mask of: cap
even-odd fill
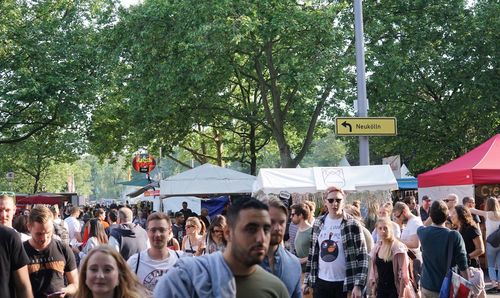
[[[422,200],[431,200],[431,198],[426,195],[425,194],[422,198]]]

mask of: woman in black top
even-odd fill
[[[482,239],[480,230],[477,227],[475,223],[469,210],[465,207],[461,205],[457,205],[450,213],[451,220],[453,225],[457,226],[457,229],[462,236],[466,249],[468,260],[468,265],[474,267],[479,268],[478,257],[484,253],[484,244]]]
[[[473,219],[472,215],[469,210],[469,209],[460,205],[455,207],[450,212],[451,223],[458,228],[457,229],[463,238],[467,254],[468,264],[469,267],[480,268],[479,260],[478,257],[484,253],[485,249],[481,233]],[[473,290],[474,297],[485,297],[484,287],[484,278],[480,270],[475,278],[483,279],[476,282],[476,286]]]

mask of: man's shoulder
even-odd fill
[[[281,257],[281,258],[285,258],[286,261],[290,263],[295,264],[299,267],[300,267],[300,262],[298,258],[292,253],[286,249],[282,246],[280,246],[278,251]]]
[[[254,287],[256,288],[269,290],[277,293],[277,297],[289,297],[288,291],[286,287],[282,281],[277,277],[271,273],[267,271],[258,265],[256,271],[252,274],[254,278],[249,281],[255,283]]]
[[[4,226],[0,225],[0,235],[4,243],[5,239],[10,239],[19,238],[17,231],[11,228]]]

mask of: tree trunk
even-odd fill
[[[254,124],[250,124],[249,140],[250,144],[249,143],[250,149],[250,174],[256,176],[257,174],[257,157],[256,136],[256,128]]]

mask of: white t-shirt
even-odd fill
[[[420,217],[416,216],[412,216],[408,221],[405,228],[402,230],[401,235],[401,240],[405,241],[409,239],[412,235],[416,235],[418,227],[423,226],[423,223]],[[415,249],[410,249],[415,255],[420,254],[420,243],[419,246]]]
[[[346,274],[346,264],[344,250],[341,233],[341,224],[342,218],[333,220],[328,216],[326,216],[323,228],[318,236],[319,250],[320,248],[319,260],[318,277],[323,280],[332,282],[335,281],[344,281]]]
[[[81,233],[81,225],[79,220],[71,216],[70,216],[64,220],[67,224],[68,232],[70,240],[70,245],[74,246],[78,246],[79,244],[75,237],[75,233]]]
[[[181,255],[182,252],[175,251],[168,248],[169,254],[169,258],[162,260],[155,260],[151,259],[148,253],[148,249],[147,249],[140,252],[140,261],[139,266],[137,269],[137,275],[140,282],[149,290],[153,291],[158,281],[176,262]],[[129,258],[127,262],[131,270],[135,273],[137,262],[138,254],[136,253]]]

